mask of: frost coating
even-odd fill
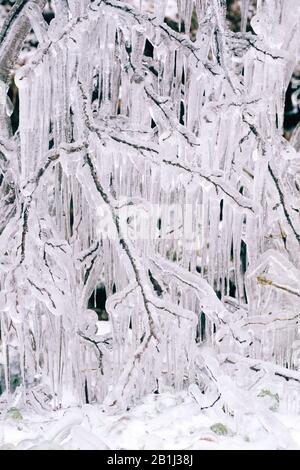
[[[20,97],[20,127],[15,137],[4,127],[0,142],[1,183],[0,258],[1,280],[1,337],[6,400],[12,400],[12,364],[17,362],[22,380],[22,396],[27,403],[60,406],[66,389],[75,390],[77,403],[97,401],[125,408],[144,393],[161,390],[167,384],[179,389],[195,383],[203,390],[225,400],[227,385],[217,365],[217,379],[212,371],[209,358],[200,350],[204,342],[213,347],[220,361],[234,362],[225,355],[232,354],[238,364],[245,357],[273,362],[279,366],[298,368],[299,266],[300,225],[299,220],[299,152],[282,138],[284,95],[299,55],[299,6],[290,0],[258,2],[257,14],[250,20],[254,33],[233,33],[227,28],[225,1],[178,1],[181,31],[176,33],[163,21],[165,2],[159,2],[153,15],[114,0],[90,1],[55,2],[59,14],[47,26],[38,2],[29,2],[22,10],[39,40],[39,47],[29,63],[17,70],[16,79]],[[87,304],[98,283],[104,281],[108,297],[106,308],[111,329],[97,331],[97,316]],[[196,41],[192,42],[187,33],[195,10],[199,24]],[[242,27],[244,32],[249,2],[244,1]],[[7,112],[1,100],[0,122],[7,122]],[[6,96],[5,82],[1,82],[1,98]]]

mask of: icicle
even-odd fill
[[[26,12],[29,18],[35,34],[39,43],[42,44],[46,42],[48,38],[47,31],[48,26],[42,15],[42,11],[38,5],[30,1],[26,9]]]
[[[65,392],[73,388],[78,404],[98,400],[124,408],[158,386],[180,389],[201,378],[198,363],[196,339],[211,346],[217,354],[234,350],[242,355],[294,366],[292,347],[298,336],[293,319],[299,312],[299,191],[298,130],[292,135],[293,148],[281,137],[285,91],[297,59],[299,19],[288,0],[260,2],[251,24],[256,34],[236,34],[227,30],[225,0],[178,0],[179,32],[163,24],[169,2],[155,2],[155,14],[146,10],[146,2],[135,2],[136,8],[118,2],[55,1],[56,16],[47,27],[37,6],[29,1],[27,16],[40,44],[30,60],[15,73],[20,102],[20,129],[12,138],[8,121],[7,86],[0,80],[0,169],[0,266],[1,336],[6,393],[12,392],[12,365],[16,363],[30,397],[31,377],[39,373],[41,386],[50,386],[54,407],[63,405]],[[88,306],[92,295],[97,310],[97,284],[106,283],[108,326],[103,334]],[[188,38],[194,6],[200,26],[194,43]],[[241,29],[245,33],[250,8],[248,0],[243,1]],[[281,324],[285,333],[281,336],[274,324]],[[228,383],[219,382],[228,392]],[[4,52],[0,47],[0,66]]]
[[[165,17],[166,13],[167,3],[168,5],[168,0],[155,0],[154,12],[155,16],[160,20],[158,21],[163,21]]]
[[[250,0],[242,0],[241,3],[241,30],[242,32],[246,32],[248,17],[250,2]]]

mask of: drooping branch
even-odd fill
[[[225,402],[229,388],[221,371],[205,357],[206,367],[198,369],[196,363],[206,342],[220,351],[245,350],[245,357],[253,351],[251,343],[262,345],[264,330],[293,329],[298,320],[297,256],[292,260],[293,249],[299,242],[296,204],[289,198],[288,188],[298,163],[296,156],[279,159],[274,146],[281,148],[277,123],[287,71],[286,51],[268,48],[258,35],[230,35],[225,24],[225,1],[204,2],[208,9],[193,43],[186,32],[175,32],[159,18],[130,7],[121,1],[101,0],[90,2],[57,2],[64,10],[49,26],[44,22],[40,2],[20,2],[4,28],[1,41],[12,47],[10,59],[4,54],[3,77],[20,47],[21,39],[11,40],[19,24],[18,38],[32,26],[40,44],[32,58],[18,73],[20,104],[20,127],[13,140],[0,135],[0,186],[6,185],[1,202],[1,282],[5,330],[16,331],[23,370],[33,354],[35,372],[45,374],[46,366],[50,368],[55,394],[71,376],[79,393],[85,382],[86,397],[97,395],[100,380],[99,402],[115,386],[115,396],[126,407],[129,401],[165,384],[181,388],[206,376],[220,390],[200,408],[206,409]],[[89,310],[93,299],[98,314],[97,297],[99,283],[105,286],[108,340],[98,337],[97,315]],[[151,233],[142,238],[136,232],[144,222],[144,214],[150,218]],[[195,245],[185,244],[186,222],[195,230]],[[31,347],[22,341],[29,327],[35,344]],[[282,86],[271,80],[281,70]],[[174,203],[177,208],[166,215],[163,208]],[[270,246],[275,249],[271,259],[263,259]],[[7,94],[6,82],[1,82],[3,97]],[[266,355],[276,353],[276,346],[271,345]],[[3,100],[2,118],[8,114]],[[188,215],[187,205],[196,211]],[[112,232],[107,235],[107,223]]]
[[[252,371],[257,372],[263,370],[270,374],[284,379],[287,381],[292,381],[300,383],[300,375],[298,371],[290,370],[272,363],[250,358],[246,358],[238,354],[228,353],[230,354],[221,354],[220,359],[223,363],[236,364],[242,363],[247,364]]]
[[[25,12],[28,0],[17,0],[14,5],[4,23],[0,35],[0,79],[5,83],[7,82],[10,73],[14,68],[17,59],[24,41],[30,30],[31,26]],[[43,8],[47,0],[32,0],[32,3],[35,3],[42,8]]]

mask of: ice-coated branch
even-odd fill
[[[300,382],[300,375],[298,371],[289,370],[283,367],[263,361],[250,358],[245,358],[240,355],[231,353],[229,354],[221,354],[220,360],[224,363],[234,364],[245,363],[252,371],[257,372],[263,370],[270,374],[284,379],[287,381],[291,381]]]
[[[275,176],[274,171],[270,163],[268,164],[268,168],[269,174],[270,174],[275,186],[278,193],[279,198],[281,206],[282,206],[285,217],[288,224],[291,228],[294,235],[296,239],[298,244],[300,245],[300,235],[296,229],[295,227],[295,223],[293,221],[293,217],[290,212],[289,212],[285,202],[285,196],[283,191],[280,185],[279,179]]]
[[[56,16],[49,25],[43,19],[43,1],[17,1],[3,27],[0,39],[0,195],[0,301],[7,401],[11,392],[12,361],[17,360],[24,385],[38,377],[51,388],[53,407],[61,406],[64,388],[73,389],[76,402],[102,401],[110,408],[126,408],[146,393],[204,383],[202,410],[229,404],[248,413],[251,406],[244,406],[244,396],[224,372],[229,362],[219,365],[216,358],[238,353],[231,367],[239,370],[248,361],[255,376],[255,361],[276,363],[276,373],[289,377],[291,371],[280,370],[282,364],[297,368],[297,358],[293,352],[298,340],[299,302],[299,158],[296,133],[290,143],[282,137],[284,97],[290,75],[297,59],[295,40],[299,22],[286,7],[286,0],[259,2],[257,14],[251,21],[253,33],[245,32],[249,2],[243,2],[242,32],[232,34],[226,25],[226,1],[179,2],[178,32],[164,22],[164,7],[156,2],[155,15],[117,0],[71,1],[55,1]],[[9,71],[14,68],[23,40],[32,27],[39,43],[31,58],[14,75],[19,94],[19,127],[13,137],[10,122],[11,105],[7,99]],[[197,11],[199,26],[194,42],[188,37],[194,6]],[[262,413],[263,425],[271,427],[268,414]],[[215,391],[206,397],[206,387]],[[276,14],[269,11],[276,4]]]
[[[199,184],[203,180],[211,184],[215,188],[217,192],[220,191],[238,206],[247,211],[254,212],[251,202],[228,185],[219,175],[207,174],[196,167],[190,166],[185,163],[181,163],[179,159],[170,160],[163,157],[157,160],[156,159],[157,164],[161,163],[187,173],[192,176],[200,179]],[[138,157],[144,158],[144,152],[148,152],[155,155],[159,154],[159,149],[151,144],[147,145],[139,143],[135,143],[131,138],[130,142],[126,139],[115,135],[113,130],[103,129],[103,131],[93,123],[90,111],[87,107],[87,97],[82,88],[82,84],[79,83],[80,90],[82,95],[84,105],[85,123],[90,131],[96,133],[96,134],[101,142],[105,138],[111,139],[120,144],[123,144],[133,148],[139,152]],[[188,141],[190,147],[199,145]],[[169,121],[171,119],[165,110],[164,112]],[[154,95],[148,91],[148,96]]]
[[[6,83],[9,75],[12,70],[13,69],[23,43],[30,30],[31,25],[26,15],[26,11],[28,2],[27,0],[17,0],[14,5],[4,23],[0,35],[0,77],[2,81]],[[43,8],[47,0],[32,0],[31,3]]]

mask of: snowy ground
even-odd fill
[[[280,411],[272,413],[283,427],[282,439],[270,433],[261,425],[259,417],[249,416],[239,421],[227,415],[218,406],[203,412],[188,391],[174,394],[166,392],[160,395],[151,395],[146,397],[131,410],[126,413],[110,416],[98,405],[86,405],[81,408],[70,408],[42,415],[35,415],[15,410],[0,423],[0,449],[58,449],[67,450],[76,449],[80,450],[99,449],[150,449],[154,450],[169,449],[193,450],[202,449],[300,449],[300,415],[284,414]]]

